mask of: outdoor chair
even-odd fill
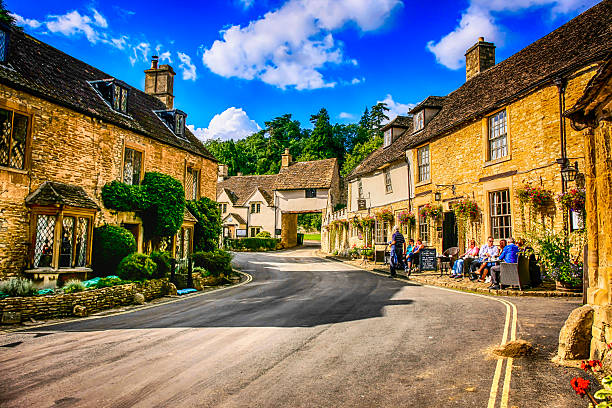
[[[518,286],[522,292],[523,287],[530,285],[529,276],[529,266],[528,259],[524,257],[518,257],[518,263],[505,263],[503,261],[500,265],[500,285]]]
[[[446,272],[450,273],[453,263],[457,260],[459,252],[459,247],[450,247],[444,251],[442,255],[438,256],[438,263],[440,270],[440,277]]]

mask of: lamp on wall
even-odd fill
[[[561,172],[562,177],[565,182],[571,182],[575,181],[578,174],[578,162],[576,161],[573,166],[571,164],[567,163],[562,167]]]
[[[441,193],[439,192],[435,192],[434,197],[435,201],[441,201]]]

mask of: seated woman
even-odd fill
[[[455,278],[463,277],[463,269],[465,258],[470,257],[468,258],[473,258],[477,257],[479,253],[479,249],[476,245],[474,238],[469,241],[469,246],[467,251],[454,263],[452,271],[450,277]]]
[[[410,272],[413,266],[413,260],[420,252],[424,247],[423,242],[419,239],[417,239],[416,244],[413,248],[412,252],[407,254],[406,258],[408,271],[408,277],[410,274]]]

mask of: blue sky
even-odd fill
[[[309,116],[325,106],[334,122],[344,123],[357,121],[365,107],[384,100],[392,110],[391,116],[403,113],[429,95],[446,95],[465,81],[464,52],[482,36],[495,43],[497,63],[555,29],[598,2],[594,0],[465,0],[428,2],[403,0],[281,0],[134,1],[40,0],[34,1],[6,0],[5,4],[27,32],[59,49],[141,89],[145,86],[143,70],[149,68],[151,55],[157,55],[175,68],[175,106],[188,113],[187,121],[201,138],[241,138],[264,126],[264,122],[289,112],[307,128]]]

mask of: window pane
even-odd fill
[[[0,138],[0,166],[8,166],[9,162],[9,157],[12,122],[12,112],[0,108],[0,131],[1,129]]]
[[[123,182],[127,184],[134,185],[138,185],[140,182],[140,177],[142,158],[142,152],[126,147],[124,157]]]
[[[5,60],[6,62],[8,36],[6,32],[4,30],[0,30],[0,61],[4,62]]]
[[[185,257],[186,258],[189,254],[190,245],[191,237],[191,231],[188,227],[184,229],[183,238],[183,257]]]
[[[20,169],[24,169],[25,163],[25,158],[26,142],[28,123],[28,117],[26,116],[15,113],[13,123],[13,131],[11,149],[10,167]]]
[[[76,238],[76,262],[75,266],[82,267],[86,266],[87,260],[88,241],[89,223],[89,219],[81,217],[79,217],[78,222]]]
[[[72,267],[72,253],[74,242],[74,227],[75,221],[74,217],[64,217],[62,224],[62,229],[59,264],[59,267]]]
[[[121,89],[121,110],[122,112],[127,113],[127,105],[128,93],[127,89],[123,88],[119,88]]]
[[[35,243],[34,252],[34,268],[43,267],[49,267],[52,265],[52,261],[54,241],[54,232],[56,220],[56,216],[42,215],[38,215],[37,218]]]
[[[489,193],[490,209],[491,234],[495,239],[510,238],[512,233],[511,222],[511,212],[509,190],[503,190]]]

